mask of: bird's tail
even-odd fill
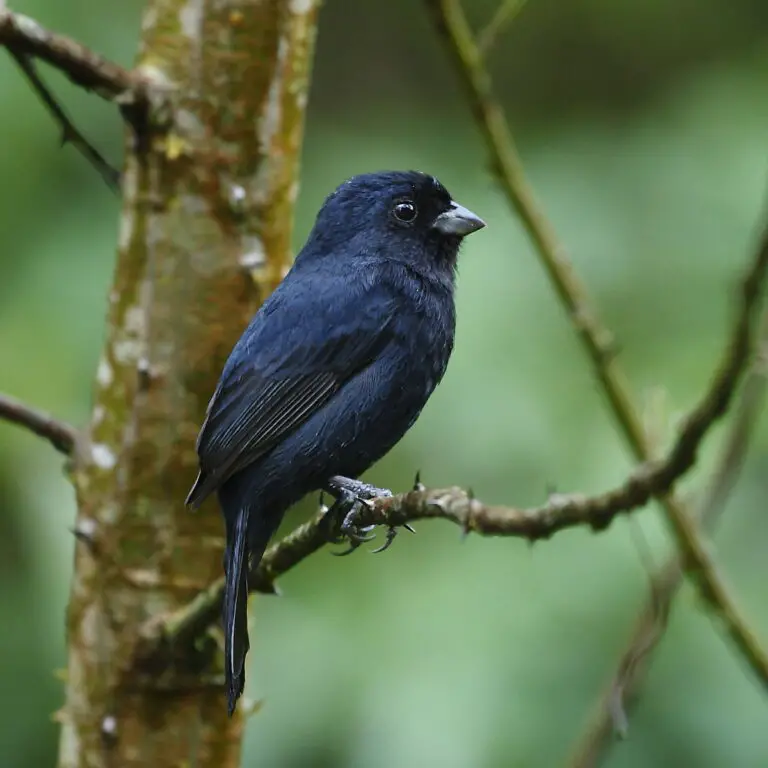
[[[244,684],[244,661],[249,648],[247,620],[248,575],[247,532],[249,508],[240,508],[228,539],[224,565],[225,571],[225,594],[223,608],[223,620],[225,636],[225,670],[226,688],[229,716],[233,714],[238,699],[243,692]]]
[[[220,498],[227,523],[227,545],[224,562],[225,578],[225,591],[223,607],[223,621],[225,637],[225,678],[229,716],[233,714],[238,699],[243,691],[245,679],[245,658],[250,648],[247,621],[247,609],[249,562],[256,568],[263,554],[279,520],[272,520],[261,514],[251,515],[250,505],[241,501],[234,507],[235,498],[229,498],[228,490],[236,491],[232,496],[240,496],[235,488],[229,489],[225,488],[220,489]]]

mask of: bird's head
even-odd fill
[[[455,202],[447,190],[435,177],[417,171],[386,171],[355,176],[342,184],[326,199],[317,217],[315,225],[304,250],[311,253],[345,251],[353,254],[408,262],[416,266],[454,269],[460,244],[464,237],[485,226],[485,222],[472,212]]]

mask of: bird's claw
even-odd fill
[[[398,532],[396,527],[388,526],[386,533],[386,539],[384,543],[380,546],[375,549],[371,550],[371,553],[374,554],[380,553],[385,551],[389,548],[396,537]]]
[[[362,506],[369,500],[359,498],[350,488],[333,486],[333,490],[338,495],[335,503],[329,512],[337,514],[337,520],[341,517],[341,522],[337,529],[338,533],[329,537],[332,543],[339,544],[349,541],[349,549],[333,554],[337,556],[345,556],[350,554],[362,544],[375,539],[374,535],[368,535],[373,529],[374,525],[362,526],[358,525],[356,521]]]
[[[352,553],[359,548],[360,544],[354,541],[349,544],[349,546],[347,549],[339,552],[331,552],[332,555],[337,557],[346,556]]]
[[[397,527],[388,525],[386,533],[386,539],[383,545],[375,549],[371,550],[372,555],[386,551],[391,546],[399,531]],[[409,523],[403,523],[402,527],[415,535],[416,531]]]
[[[359,501],[353,507],[346,515],[341,525],[341,530],[342,534],[351,540],[360,544],[374,539],[376,537],[365,535],[374,529],[375,525],[360,526],[355,522],[359,511]]]
[[[328,483],[328,490],[338,498],[332,509],[345,513],[338,530],[339,534],[329,539],[334,543],[350,542],[347,550],[332,553],[337,556],[346,556],[358,549],[363,543],[373,540],[375,536],[366,535],[374,529],[374,525],[360,526],[356,522],[362,507],[372,508],[372,499],[393,496],[390,490],[376,487],[358,480],[341,476],[333,476]],[[399,529],[393,526],[387,526],[385,542],[371,553],[381,553],[389,548],[397,535]],[[416,533],[415,529],[407,522],[402,526],[412,533]]]
[[[349,543],[348,549],[338,552],[331,553],[337,556],[346,556],[353,552],[363,544],[374,539],[376,535],[366,535],[374,529],[374,525],[362,526],[357,525],[355,521],[360,509],[360,500],[355,500],[352,507],[345,516],[340,526],[340,535],[331,540],[335,543],[343,543],[346,539]]]

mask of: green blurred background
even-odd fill
[[[665,443],[683,412],[702,391],[722,345],[738,275],[754,242],[768,167],[768,4],[763,0],[530,0],[490,58],[532,182],[617,338],[638,399],[654,405],[654,427]],[[280,580],[284,598],[255,597],[248,693],[265,705],[249,722],[245,765],[385,767],[553,766],[562,764],[612,669],[647,590],[647,573],[625,518],[602,535],[570,531],[532,548],[522,541],[468,539],[447,523],[423,523],[382,557],[317,555]],[[378,484],[404,490],[418,467],[428,485],[463,484],[489,502],[541,503],[549,486],[590,493],[620,481],[631,464],[572,332],[520,227],[495,188],[482,144],[420,2],[328,0],[322,14],[295,239],[301,245],[323,196],[342,179],[360,171],[414,167],[433,173],[490,225],[462,250],[457,347],[448,374],[412,433],[368,476]],[[56,129],[7,56],[0,55],[0,388],[80,424],[87,418],[114,259],[118,202],[72,149],[59,150]],[[43,442],[0,422],[0,754],[5,768],[36,768],[54,764],[58,730],[49,717],[62,703],[62,688],[53,671],[65,665],[64,618],[72,556],[73,494],[61,471],[62,460]],[[683,589],[631,724],[629,741],[615,745],[606,764],[613,768],[690,765],[705,768],[768,766],[768,708],[764,694],[688,588]],[[719,560],[756,632],[768,641],[768,432],[764,423],[716,538]],[[138,33],[142,2],[94,3],[89,0],[18,0],[13,7],[130,65]],[[49,75],[84,131],[112,158],[119,158],[122,131],[113,110]],[[635,516],[660,563],[671,547],[656,508]],[[488,19],[494,3],[469,0],[474,23]],[[705,463],[713,460],[722,428],[707,445]],[[701,481],[683,489],[695,500]]]

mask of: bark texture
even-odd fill
[[[172,662],[153,669],[136,663],[135,652],[144,623],[184,604],[220,575],[224,530],[212,503],[193,515],[182,504],[196,471],[195,436],[225,357],[257,305],[278,282],[289,262],[289,240],[317,11],[317,0],[149,0],[144,14],[137,68],[148,78],[151,109],[142,141],[129,137],[123,183],[124,198],[115,277],[110,297],[105,347],[97,370],[94,407],[88,438],[79,445],[73,472],[79,506],[74,576],[68,613],[69,652],[66,703],[61,712],[60,768],[199,766],[221,768],[238,765],[243,725],[241,715],[228,720],[222,687],[221,649],[215,630],[192,648],[172,648]]]

